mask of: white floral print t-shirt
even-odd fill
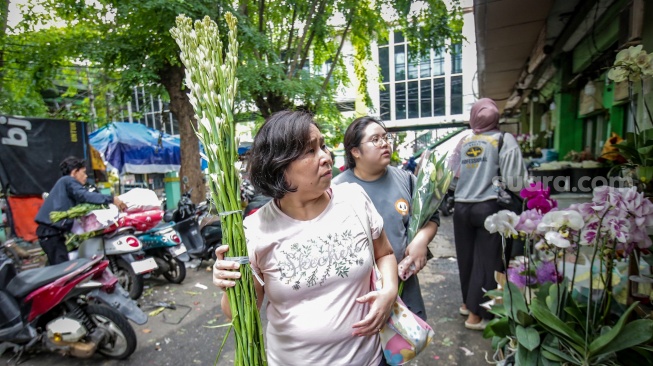
[[[361,337],[352,335],[352,325],[363,319],[369,313],[369,305],[357,303],[355,299],[370,292],[370,279],[373,261],[362,221],[368,220],[373,238],[378,238],[383,228],[383,220],[364,191],[357,184],[343,184],[332,187],[331,200],[324,211],[315,219],[307,221],[296,220],[286,215],[271,201],[245,220],[245,229],[251,266],[262,278],[265,283],[265,292],[268,299],[266,343],[269,366],[317,365],[334,366],[377,366],[381,360],[381,350],[378,336]],[[368,218],[358,218],[353,209],[354,204],[364,205]]]

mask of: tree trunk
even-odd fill
[[[196,204],[205,199],[205,188],[204,177],[201,171],[199,148],[199,141],[194,129],[197,128],[197,122],[194,117],[194,111],[192,106],[189,101],[188,96],[186,91],[182,90],[182,84],[184,77],[184,69],[180,66],[174,66],[168,65],[159,72],[161,82],[167,90],[170,97],[170,109],[173,115],[178,119],[181,149],[181,167],[179,175],[182,180],[181,189],[184,191],[192,188],[192,201]],[[183,180],[184,176],[188,178],[188,183],[184,185]]]
[[[255,104],[259,110],[263,118],[265,119],[275,112],[291,109],[295,106],[291,102],[290,103],[282,92],[275,93],[269,92],[265,95],[261,94],[255,95]]]

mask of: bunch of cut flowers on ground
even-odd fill
[[[229,245],[228,256],[248,258],[244,232],[241,201],[239,175],[235,165],[238,158],[234,115],[233,111],[238,82],[236,75],[238,61],[237,18],[228,12],[224,15],[228,26],[228,47],[225,53],[217,24],[208,17],[194,22],[184,15],[177,16],[176,27],[171,29],[171,33],[181,50],[180,58],[186,69],[185,83],[189,90],[189,98],[195,112],[195,119],[199,122],[196,132],[199,139],[205,148],[203,157],[208,163],[211,193],[222,221],[223,243]],[[235,287],[228,289],[227,293],[232,314],[232,321],[229,325],[234,328],[236,348],[234,365],[246,365],[251,366],[267,364],[261,320],[258,311],[252,273],[249,266],[240,266],[241,277]]]
[[[532,185],[530,191],[522,191],[522,197],[532,195],[533,207],[519,215],[502,211],[486,219],[486,228],[501,235],[504,242],[507,237],[522,236],[526,238],[525,257],[514,259],[508,269],[507,280],[502,288],[489,292],[490,297],[501,298],[502,302],[496,301],[491,310],[497,317],[487,325],[484,336],[493,339],[493,345],[497,351],[495,358],[514,358],[517,364],[588,365],[649,364],[653,361],[652,348],[647,345],[653,338],[653,320],[647,319],[630,320],[636,302],[625,309],[614,306],[614,282],[622,280],[616,267],[636,248],[647,248],[652,244],[646,233],[646,227],[653,225],[653,204],[634,188],[621,188],[601,187],[595,188],[592,202],[573,205],[565,210],[559,210],[548,202],[539,200],[544,206],[537,204],[537,196],[544,198],[546,191]],[[576,282],[583,276],[590,278],[580,286]],[[580,263],[582,257],[587,257],[589,263]],[[536,288],[536,293],[522,290]]]

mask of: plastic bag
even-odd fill
[[[126,204],[127,208],[125,211],[129,213],[134,212],[142,212],[152,210],[160,209],[161,204],[155,192],[151,190],[142,188],[135,188],[117,197]]]
[[[118,227],[133,227],[135,230],[144,232],[149,230],[156,226],[163,219],[164,211],[157,209],[140,212],[129,212],[121,214],[117,224]]]
[[[108,227],[117,222],[119,214],[118,208],[114,205],[110,204],[108,209],[94,210],[84,216],[75,219],[71,231],[74,234],[79,235],[85,233],[97,231]]]

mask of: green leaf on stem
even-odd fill
[[[540,357],[540,353],[539,350],[529,350],[521,345],[521,342],[518,347],[517,352],[515,356],[516,364],[514,365],[524,365],[522,366],[531,365],[537,365],[537,361]]]
[[[540,343],[540,335],[538,331],[533,327],[523,327],[517,324],[516,331],[516,336],[519,343],[521,345],[530,351],[532,351],[539,347]]]
[[[628,316],[629,310],[621,316],[621,317],[615,326],[607,333],[594,340],[590,345],[590,349],[589,353],[592,358],[616,352],[649,342],[653,336],[653,320],[647,319],[640,319],[624,324]],[[629,309],[632,310],[632,305]]]
[[[483,333],[483,338],[490,338],[494,336],[502,337],[506,337],[512,335],[512,332],[510,328],[509,320],[506,316],[502,318],[496,318],[490,321],[487,325]]]
[[[532,314],[542,327],[580,353],[584,353],[584,349],[585,341],[575,330],[565,323],[557,316],[545,305],[536,297],[531,304],[531,308]]]
[[[528,314],[528,309],[523,295],[519,288],[515,285],[507,281],[504,291],[503,297],[504,307],[509,310],[508,316],[515,321],[518,321],[518,316],[517,318],[518,310]]]

